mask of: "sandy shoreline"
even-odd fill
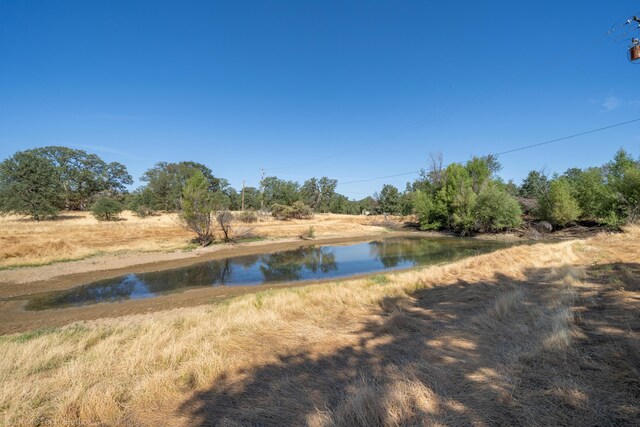
[[[133,273],[141,273],[182,267],[209,260],[294,249],[304,246],[364,242],[385,237],[415,236],[441,238],[450,236],[443,233],[430,233],[410,231],[390,231],[346,236],[326,236],[313,240],[302,240],[298,238],[288,238],[232,244],[220,244],[188,252],[178,251],[167,253],[140,253],[132,252],[97,256],[92,258],[38,267],[29,267],[0,271],[0,334],[21,332],[46,327],[59,326],[74,322],[160,311],[212,303],[243,294],[259,292],[275,288],[302,286],[329,281],[351,280],[368,274],[363,274],[344,278],[251,286],[208,287],[195,289],[145,299],[124,301],[117,303],[102,303],[79,307],[38,311],[28,311],[24,309],[30,295],[67,289],[86,283]],[[514,240],[506,235],[504,240]]]

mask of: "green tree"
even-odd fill
[[[564,226],[570,222],[578,219],[581,213],[578,203],[572,195],[570,183],[566,178],[560,178],[552,181],[547,194],[543,195],[539,200],[540,217],[550,222],[555,225]]]
[[[261,206],[261,197],[260,190],[254,187],[245,187],[244,192],[244,196],[245,202],[244,204],[245,210],[259,210]],[[238,191],[235,197],[236,197],[232,205],[234,210],[240,210],[242,206],[242,202],[241,199],[242,195],[241,191]]]
[[[175,211],[180,209],[180,201],[183,189],[187,181],[198,172],[204,176],[207,184],[207,190],[212,193],[218,193],[219,198],[229,190],[229,185],[227,180],[215,177],[210,169],[206,166],[200,163],[189,161],[184,161],[176,163],[159,162],[152,168],[148,169],[140,179],[148,184],[147,186],[154,196],[155,204],[153,208],[158,210]]]
[[[615,210],[616,196],[611,186],[607,184],[602,168],[589,168],[583,171],[577,168],[572,168],[563,175],[568,181],[571,187],[573,197],[577,202],[581,212],[581,218],[585,220],[590,220],[602,222],[611,217]]]
[[[198,241],[202,246],[206,246],[212,242],[212,212],[214,208],[214,201],[210,190],[210,183],[201,171],[196,171],[185,183],[182,193],[180,218],[185,228],[196,233]]]
[[[526,178],[523,181],[520,187],[519,195],[526,198],[533,198],[538,199],[545,195],[549,188],[549,183],[547,177],[542,172],[536,171],[530,171]]]
[[[627,170],[639,167],[638,161],[635,161],[627,151],[621,148],[616,153],[614,156],[614,159],[605,166],[606,172],[609,180],[614,181],[622,178]]]
[[[621,203],[625,211],[624,215],[626,216],[628,221],[638,221],[640,218],[640,168],[635,166],[628,166],[623,172],[622,176],[616,180],[615,187],[619,195]]]
[[[440,199],[436,199],[432,194],[418,190],[416,190],[414,198],[414,209],[418,217],[420,225],[420,229],[425,230],[435,230],[443,228],[446,226],[447,216],[447,210],[445,205]]]
[[[471,181],[471,187],[474,193],[478,194],[485,188],[486,188],[493,174],[501,169],[501,166],[494,156],[488,156],[484,157],[474,157],[466,163],[465,168],[467,169],[469,177]]]
[[[496,232],[518,227],[522,222],[522,211],[519,204],[503,187],[494,184],[489,186],[480,192],[473,210],[473,215],[476,222],[476,226],[479,231],[492,232]]]
[[[48,160],[56,169],[62,186],[64,190],[64,208],[74,210],[85,210],[89,205],[90,200],[101,193],[112,196],[126,191],[126,186],[134,183],[125,166],[117,162],[107,163],[95,154],[90,154],[82,150],[59,146],[48,146],[29,150],[34,154]]]
[[[267,177],[260,182],[263,189],[263,195],[265,207],[270,207],[274,204],[279,204],[289,206],[300,199],[300,187],[298,183],[293,181],[288,181],[280,179],[274,176]]]
[[[91,207],[92,213],[97,220],[102,221],[108,221],[117,220],[120,214],[124,208],[122,204],[116,200],[106,197],[102,197],[97,199]]]
[[[300,198],[303,202],[311,207],[315,212],[329,212],[330,210],[331,200],[335,192],[337,185],[337,180],[326,177],[319,178],[321,179],[312,178],[304,182],[304,183],[300,189]]]
[[[0,163],[0,212],[29,215],[37,221],[47,217],[55,217],[64,206],[64,191],[58,171],[50,161],[30,151],[17,152],[16,154]]]
[[[414,209],[414,204],[415,192],[408,189],[400,196],[400,202],[399,206],[400,214],[404,216],[412,214]]]
[[[395,186],[388,184],[384,184],[377,198],[378,200],[378,210],[382,213],[394,215],[400,214],[400,206],[401,198],[399,190]]]
[[[451,163],[445,170],[444,187],[438,192],[438,196],[444,203],[447,208],[448,214],[447,222],[450,228],[463,234],[467,234],[473,230],[474,225],[474,221],[472,213],[476,200],[477,196],[473,189],[473,182],[468,169],[462,165],[455,163]]]

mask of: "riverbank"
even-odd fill
[[[13,217],[0,217],[0,298],[17,296],[33,288],[35,292],[63,289],[73,284],[113,277],[135,271],[140,272],[179,267],[210,259],[288,249],[308,245],[328,244],[371,239],[382,236],[419,234],[426,237],[454,237],[450,232],[420,232],[415,229],[405,227],[404,219],[399,217],[363,216],[319,214],[308,220],[277,221],[269,217],[262,217],[259,223],[249,225],[237,224],[236,228],[250,228],[255,240],[237,243],[219,243],[203,248],[189,243],[193,235],[179,225],[175,214],[163,214],[141,220],[127,212],[123,215],[124,221],[108,223],[95,221],[89,214],[75,212],[54,221],[35,222]],[[522,240],[516,236],[508,234],[476,236],[480,239],[514,241]],[[306,241],[299,237],[311,227],[315,230],[315,239]]]
[[[226,302],[87,322],[0,338],[0,376],[5,379],[0,395],[0,417],[8,425],[66,424],[147,425],[246,425],[353,425],[444,424],[448,425],[529,424],[533,418],[542,425],[633,423],[639,418],[638,357],[640,346],[640,229],[631,227],[626,234],[602,235],[579,241],[517,246],[447,265],[327,284],[269,291],[235,298]]]

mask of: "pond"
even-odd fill
[[[39,310],[77,306],[106,302],[116,302],[134,299],[150,298],[170,293],[180,292],[189,289],[216,286],[248,286],[275,283],[287,283],[347,277],[362,274],[383,272],[448,262],[509,246],[503,242],[455,238],[391,237],[367,242],[336,245],[302,246],[297,249],[212,260],[180,268],[137,274],[132,274],[82,285],[66,290],[36,296],[27,303],[26,310]]]

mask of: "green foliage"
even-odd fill
[[[315,230],[313,226],[311,226],[300,236],[303,238],[313,239],[315,236]]]
[[[0,212],[30,215],[33,219],[38,220],[48,217],[55,217],[64,206],[64,189],[61,183],[58,171],[50,161],[30,151],[17,153],[0,163]]]
[[[173,211],[179,210],[181,206],[181,198],[183,189],[187,181],[198,172],[202,174],[206,182],[207,191],[216,195],[220,204],[224,204],[225,192],[229,190],[228,182],[224,179],[215,177],[210,169],[204,165],[200,163],[189,161],[184,161],[177,163],[159,162],[152,168],[146,171],[141,178],[142,181],[147,182],[146,188],[150,191],[153,196],[153,201],[151,207],[156,210]]]
[[[271,207],[276,204],[291,206],[292,204],[300,199],[299,189],[300,189],[298,182],[283,180],[273,176],[271,177],[267,177],[261,181],[261,183],[263,190],[263,196],[265,207]]]
[[[573,221],[578,219],[581,212],[578,203],[571,193],[571,189],[570,182],[565,178],[560,178],[552,181],[549,188],[548,192],[539,199],[539,216],[543,219],[557,226],[564,226]]]
[[[210,183],[201,171],[196,171],[185,183],[182,193],[180,218],[185,228],[196,233],[198,241],[202,246],[206,246],[212,242],[212,217],[211,213],[214,206],[212,195],[209,190]]]
[[[284,220],[293,219],[310,219],[313,215],[313,210],[302,202],[297,200],[292,206],[288,206],[279,204],[274,204],[271,208],[272,216],[278,219]]]
[[[533,198],[538,199],[545,195],[549,188],[549,183],[547,177],[542,173],[538,171],[531,171],[523,181],[522,185],[520,187],[519,195],[526,198]]]
[[[423,188],[413,194],[413,206],[420,223],[420,228],[425,230],[450,229],[464,235],[478,231],[499,231],[517,226],[520,222],[521,210],[516,200],[506,190],[506,186],[493,176],[500,169],[500,165],[493,156],[473,158],[464,165],[452,162],[446,169],[423,174],[422,183],[418,187]]]
[[[415,192],[409,189],[403,193],[400,198],[400,202],[399,206],[400,214],[404,216],[412,214],[414,211],[414,204]]]
[[[491,185],[480,192],[473,210],[473,215],[475,219],[477,229],[481,231],[490,232],[496,232],[518,227],[522,222],[522,211],[519,204],[503,187],[496,185]]]
[[[102,221],[110,221],[119,219],[119,215],[124,209],[123,205],[119,202],[113,199],[105,197],[100,197],[91,207],[91,211],[93,215],[97,220]]]
[[[51,163],[57,171],[57,176],[63,189],[64,208],[71,210],[84,210],[88,208],[89,202],[100,194],[113,197],[126,191],[126,185],[132,184],[133,180],[125,166],[117,162],[107,163],[98,156],[81,150],[58,146],[49,146],[35,149],[29,151]]]
[[[155,211],[148,206],[146,205],[138,205],[134,211],[133,211],[135,215],[141,218],[145,218],[149,216],[155,215]]]
[[[446,206],[442,200],[435,195],[418,190],[415,194],[414,199],[414,209],[418,217],[420,224],[420,228],[423,230],[435,230],[445,228],[448,220],[448,215]]]
[[[300,189],[300,199],[309,206],[316,212],[326,213],[331,211],[331,201],[335,195],[335,191],[337,184],[337,180],[325,177],[319,178],[321,179],[312,178],[304,182],[304,183]]]
[[[246,210],[239,213],[236,216],[239,221],[245,223],[254,223],[258,221],[258,216],[255,211],[250,210]]]
[[[625,214],[630,221],[637,221],[640,217],[640,168],[636,166],[630,166],[623,170],[623,174],[615,183],[615,187],[620,197],[620,201],[625,210]]]
[[[378,212],[386,214],[397,215],[401,214],[401,196],[399,191],[394,185],[384,184],[377,198],[378,200]]]
[[[219,227],[223,234],[223,239],[226,243],[232,241],[232,225],[235,218],[231,212],[225,209],[216,213],[216,221]]]
[[[580,219],[601,222],[606,222],[607,218],[610,218],[615,209],[616,197],[614,190],[611,186],[607,185],[607,181],[602,168],[589,168],[584,171],[576,168],[566,171],[564,175],[570,185],[572,195],[578,204],[581,212]]]
[[[313,217],[313,210],[308,206],[301,201],[293,202],[292,209],[292,217],[296,219],[308,219]]]
[[[126,205],[128,209],[134,212],[138,212],[140,206],[144,206],[147,209],[153,212],[156,210],[153,207],[157,205],[155,197],[152,192],[148,187],[142,187],[137,189],[131,193],[127,195],[126,201]]]
[[[271,213],[274,218],[282,220],[290,219],[292,215],[292,209],[290,206],[279,204],[276,203],[271,206]]]

